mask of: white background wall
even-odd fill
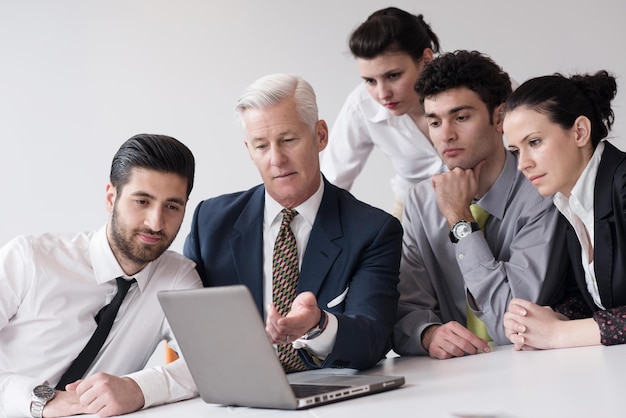
[[[203,198],[247,188],[259,182],[259,176],[249,160],[242,142],[243,137],[232,108],[243,87],[264,74],[278,72],[296,73],[309,80],[317,91],[321,114],[331,125],[346,95],[360,82],[353,58],[348,54],[347,35],[372,12],[391,3],[377,0],[310,1],[280,0],[108,0],[0,0],[0,246],[17,234],[94,229],[105,223],[104,190],[112,156],[123,141],[137,132],[170,134],[187,144],[197,156],[197,178],[185,222],[173,249],[181,250],[194,206]],[[626,150],[625,82],[626,72],[626,3],[622,0],[560,0],[556,1],[456,0],[418,1],[400,0],[392,4],[413,13],[422,13],[440,38],[444,51],[475,48],[492,56],[517,81],[558,71],[566,73],[607,69],[615,73],[622,88],[614,104],[616,115],[615,144]],[[387,184],[392,172],[386,159],[375,152],[353,191],[360,198],[389,211],[392,197]]]

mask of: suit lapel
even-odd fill
[[[233,228],[236,232],[235,236],[229,240],[229,244],[234,264],[238,277],[240,283],[246,285],[250,290],[252,294],[261,315],[264,315],[263,300],[263,231],[264,187],[259,187],[254,193],[236,221]]]
[[[614,306],[613,287],[613,279],[612,275],[615,260],[614,241],[612,230],[616,228],[612,197],[613,185],[613,180],[616,168],[625,157],[623,153],[619,152],[609,143],[605,141],[605,147],[596,177],[594,196],[594,220],[595,224],[594,239],[594,268],[600,296],[603,305],[607,308]]]
[[[572,226],[568,222],[566,231],[567,237],[567,243],[569,250],[569,254],[574,272],[574,276],[578,285],[580,292],[589,306],[596,310],[597,308],[590,293],[589,293],[585,278],[585,273],[582,266],[581,247],[575,231]]]
[[[336,188],[324,180],[324,194],[309,238],[300,273],[297,292],[307,290],[317,294],[329,271],[342,249],[340,240],[343,236],[338,196]]]

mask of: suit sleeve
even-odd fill
[[[196,269],[203,283],[205,283],[205,270],[203,261],[201,257],[199,235],[199,218],[203,202],[200,202],[195,209],[192,220],[190,231],[185,240],[183,251],[184,255],[196,264]]]
[[[338,331],[334,348],[321,365],[312,364],[309,358],[304,358],[312,367],[348,367],[358,369],[366,369],[375,365],[391,348],[390,337],[395,318],[399,293],[397,288],[401,251],[402,227],[397,219],[388,215],[371,242],[365,246],[359,257],[358,263],[349,282],[349,290],[345,300],[345,309],[341,312],[333,312],[338,321]]]

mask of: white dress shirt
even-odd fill
[[[115,278],[125,276],[106,239],[106,226],[97,231],[81,233],[76,235],[50,234],[17,237],[0,249],[0,416],[30,416],[31,389],[47,380],[53,387],[90,338],[97,325],[94,318],[98,311],[112,299],[117,290]],[[202,286],[193,262],[174,252],[166,251],[161,257],[150,263],[135,276],[136,283],[132,284],[103,347],[86,374],[104,372],[119,376],[129,374],[140,386],[145,397],[145,407],[195,396],[197,391],[186,365],[182,359],[166,366],[148,370],[142,370],[156,348],[163,339],[171,340],[173,336],[156,297],[156,293],[163,290],[197,288]]]
[[[268,306],[272,301],[272,265],[274,245],[282,222],[282,211],[284,207],[277,202],[266,192],[265,199],[263,232],[264,248],[263,254],[264,282],[264,305]],[[304,256],[309,238],[324,192],[324,183],[321,179],[319,189],[305,202],[294,208],[299,213],[292,221],[290,225],[296,239],[300,268]],[[294,347],[298,349],[304,348],[321,359],[325,359],[334,346],[338,325],[336,317],[328,312],[328,323],[326,329],[316,338],[309,340],[294,340]]]
[[[558,191],[553,198],[555,206],[566,218],[574,229],[581,245],[582,266],[584,271],[587,288],[595,303],[600,309],[604,310],[599,293],[595,274],[593,253],[594,249],[594,196],[596,176],[604,148],[604,142],[600,142],[593,153],[592,157],[576,182],[569,198]]]
[[[403,202],[406,198],[409,189],[422,180],[430,178],[433,174],[445,171],[445,166],[433,145],[408,114],[397,116],[375,101],[367,91],[363,82],[353,90],[347,98],[331,129],[328,145],[322,154],[321,169],[327,179],[336,186],[349,190],[352,186],[355,179],[362,170],[371,151],[376,147],[388,158],[396,174],[390,181],[394,195]]]

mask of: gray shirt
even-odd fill
[[[506,160],[500,176],[478,204],[491,214],[482,232],[474,233],[454,244],[449,240],[449,225],[437,206],[436,197],[431,181],[423,181],[412,189],[407,200],[403,219],[404,235],[399,287],[400,295],[398,318],[394,331],[394,350],[401,355],[427,354],[421,343],[421,334],[430,325],[455,321],[466,325],[466,292],[470,293],[468,299],[475,314],[484,322],[491,337],[498,344],[508,344],[502,321],[510,300],[515,297],[539,303],[549,303],[560,288],[566,272],[565,224],[549,198],[542,197],[525,177],[516,169],[517,159],[507,151]]]

